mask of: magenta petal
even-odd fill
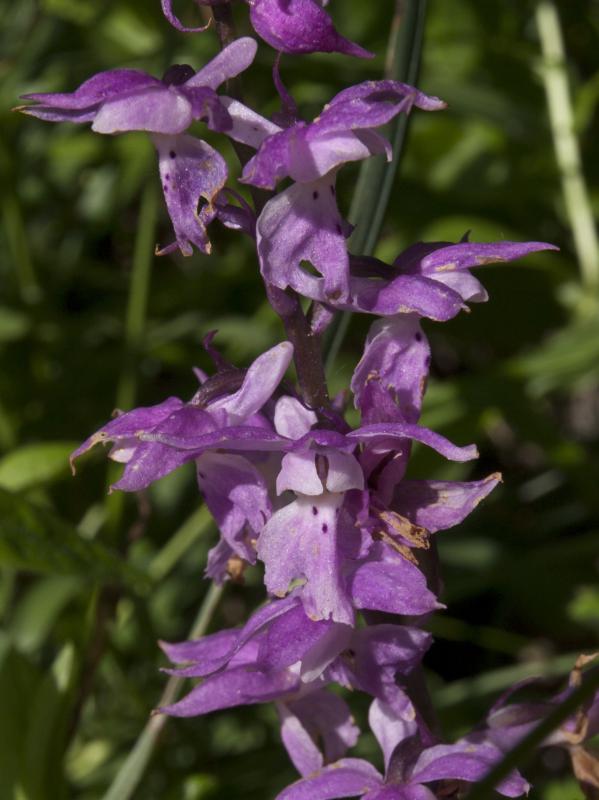
[[[465,242],[438,248],[424,257],[421,262],[419,271],[423,274],[433,275],[448,271],[461,270],[495,263],[515,260],[531,253],[546,250],[556,250],[560,249],[551,244],[540,242],[506,242],[475,243]]]
[[[330,17],[316,0],[250,0],[250,19],[253,27],[262,38],[275,49],[287,53],[338,52],[353,56],[370,58],[373,54],[341,36],[335,29]]]
[[[336,205],[333,180],[326,178],[307,184],[294,184],[267,203],[258,219],[257,228],[257,242],[262,274],[266,281],[282,289],[292,287],[301,294],[309,296],[316,290],[324,300],[341,300],[347,296],[349,285],[349,261],[346,246],[345,226]],[[320,290],[320,280],[302,267],[304,260],[313,265],[324,277],[324,287]]]
[[[179,398],[171,397],[161,403],[150,407],[142,407],[120,414],[114,419],[110,421],[82,443],[70,456],[71,466],[77,458],[97,444],[103,442],[115,442],[133,439],[142,431],[152,430],[161,422],[167,418],[175,411],[181,408],[184,404]]]
[[[235,99],[221,95],[220,99],[223,106],[227,111],[231,120],[231,127],[227,129],[227,135],[234,140],[258,149],[265,139],[281,131],[280,127]]]
[[[370,107],[374,106],[376,108],[396,105],[404,98],[408,99],[411,104],[423,110],[443,110],[448,104],[436,97],[427,95],[411,85],[392,80],[380,80],[378,81],[366,81],[341,91],[329,102],[328,107],[332,110],[338,106],[339,108],[353,104],[354,113],[363,115],[362,119],[367,123]],[[355,127],[362,127],[359,123]],[[363,127],[369,127],[365,123]]]
[[[425,528],[432,533],[450,528],[462,522],[477,506],[501,481],[500,473],[495,473],[482,480],[470,482],[416,481],[405,480],[398,484],[393,495],[393,506],[414,523]]]
[[[211,513],[215,519],[223,537],[237,555],[251,563],[255,563],[255,551],[248,541],[246,533],[246,524],[257,535],[271,514],[272,508],[266,484],[261,474],[249,460],[239,455],[207,452],[197,459],[197,469],[198,483]]]
[[[143,72],[130,69],[115,69],[98,73],[83,83],[73,93],[34,93],[23,95],[22,99],[39,103],[45,108],[61,110],[82,110],[97,106],[111,98],[154,87],[163,86],[159,80]],[[36,107],[24,110],[28,113],[36,117]]]
[[[426,580],[418,567],[402,558],[383,562],[367,561],[359,565],[351,577],[351,595],[357,608],[411,616],[418,616],[437,609],[439,605],[434,594],[428,590]]]
[[[285,789],[277,796],[276,800],[333,800],[341,798],[360,796],[378,787],[383,785],[383,779],[376,769],[367,762],[360,759],[342,759],[324,768],[314,775],[296,782]]]
[[[270,674],[260,671],[248,670],[244,665],[223,672],[206,679],[181,700],[174,704],[160,708],[161,712],[172,716],[183,717],[195,716],[226,708],[270,701],[297,689],[300,679],[291,672],[287,671]]]
[[[359,733],[347,705],[343,699],[325,690],[318,690],[296,700],[290,701],[280,707],[282,722],[282,737],[286,748],[295,766],[303,777],[312,774],[323,766],[323,756],[327,764],[345,756],[347,748],[356,745]],[[324,748],[322,755],[316,745],[317,741]]]
[[[447,779],[451,779],[475,782],[480,780],[487,775],[491,768],[503,758],[503,753],[492,745],[484,744],[479,745],[468,742],[459,742],[453,745],[439,745],[429,748],[422,753],[414,767],[411,780],[415,783],[419,783]],[[517,797],[527,793],[530,786],[517,772],[513,772],[495,788],[499,793],[508,797]]]
[[[352,376],[351,388],[355,396],[355,405],[361,412],[362,422],[366,424],[379,422],[404,420],[414,424],[419,418],[430,362],[430,347],[416,317],[409,315],[403,315],[386,320],[377,320],[371,327],[366,342],[365,351]],[[369,397],[368,387],[376,383],[380,391],[373,397]],[[390,409],[380,403],[381,392],[392,402]]]
[[[357,277],[350,279],[351,297],[348,309],[384,316],[411,313],[438,321],[446,321],[457,315],[464,306],[464,301],[461,295],[452,288],[430,277],[415,275],[400,275],[390,280],[383,281]]]
[[[212,402],[208,407],[210,411],[221,410],[226,413],[230,425],[235,425],[243,422],[260,410],[264,404],[268,401],[282,379],[291,361],[293,354],[293,345],[289,342],[282,342],[259,356],[249,367],[246,374],[241,387],[237,392],[222,399]]]
[[[359,535],[356,528],[343,512],[337,513],[343,501],[343,495],[324,495],[320,497],[300,497],[274,514],[264,528],[258,540],[258,556],[266,565],[265,583],[269,592],[279,596],[286,594],[292,580],[305,578],[307,582],[302,589],[301,597],[307,614],[314,620],[329,619],[342,623],[353,624],[354,615],[341,570],[344,552],[352,548],[359,549]]]
[[[255,40],[249,37],[241,37],[230,44],[221,51],[207,64],[185,83],[184,87],[207,87],[215,90],[224,82],[235,77],[243,71],[253,62],[257,49],[257,44]]]
[[[459,462],[471,460],[478,457],[478,452],[475,445],[470,445],[463,447],[456,446],[443,436],[421,426],[407,423],[375,423],[360,428],[347,434],[347,438],[351,440],[357,440],[370,443],[371,442],[402,439],[410,439],[420,442],[433,449],[448,459]]]
[[[217,213],[213,203],[218,192],[222,189],[227,178],[227,169],[225,161],[216,151],[203,141],[187,135],[171,136],[162,136],[154,135],[153,139],[159,153],[159,166],[162,185],[168,211],[175,230],[176,241],[156,252],[160,255],[179,249],[186,256],[192,255],[192,243],[202,252],[209,253],[211,247],[205,228]],[[198,214],[198,205],[202,199],[207,202]]]
[[[145,89],[141,89],[130,95],[120,95],[102,102],[92,125],[93,131],[104,134],[116,134],[129,131],[145,131],[161,134],[175,134],[183,132],[191,123],[193,118],[191,103],[173,86],[168,87],[160,83]]]

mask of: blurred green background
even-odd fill
[[[190,397],[196,385],[191,366],[210,367],[200,340],[212,328],[226,357],[244,366],[263,349],[282,338],[282,330],[267,306],[249,240],[212,225],[213,256],[153,258],[153,244],[171,241],[152,146],[144,134],[98,137],[87,126],[51,125],[10,112],[25,91],[70,91],[94,72],[118,66],[139,68],[160,75],[171,62],[200,66],[219,49],[214,31],[189,37],[176,33],[163,19],[158,0],[2,0],[0,33],[2,222],[0,244],[0,799],[103,798],[165,689],[157,640],[185,638],[207,589],[202,574],[206,553],[217,537],[199,504],[191,466],[163,480],[142,497],[105,494],[114,473],[100,453],[83,460],[73,480],[66,455],[118,407],[156,403],[171,394]],[[477,441],[482,457],[475,466],[449,465],[423,451],[415,453],[413,475],[474,478],[501,469],[505,482],[465,525],[440,537],[448,610],[430,623],[438,640],[425,660],[445,735],[456,737],[481,720],[495,695],[518,677],[544,672],[550,691],[562,682],[579,651],[597,649],[599,634],[599,349],[598,286],[581,271],[550,129],[534,3],[497,0],[430,0],[420,86],[450,103],[445,113],[415,113],[377,254],[388,259],[414,240],[458,239],[469,229],[473,240],[543,240],[559,244],[561,253],[534,255],[513,266],[488,267],[482,276],[492,300],[446,325],[427,324],[435,355],[423,422],[462,443]],[[279,742],[275,711],[266,706],[167,723],[134,796],[145,800],[268,799],[295,776]],[[372,62],[320,55],[283,58],[283,76],[308,118],[345,85],[382,75],[393,1],[332,0],[329,8],[342,32],[378,54]],[[558,67],[571,83],[574,120],[592,207],[599,208],[597,113],[599,94],[599,7],[593,0],[568,0],[558,5],[568,62]],[[581,799],[561,752],[547,751],[528,770],[537,800]],[[257,569],[242,587],[227,588],[211,628],[239,624],[263,597]],[[246,101],[268,115],[278,110],[270,78],[273,53],[265,44],[244,81]],[[369,320],[354,319],[330,378],[333,391],[347,387]],[[347,210],[358,167],[348,166],[341,177],[341,205]],[[233,177],[239,170],[225,137],[208,136],[229,158]],[[355,753],[379,759],[372,737],[365,734]],[[185,0],[174,6],[188,22],[200,20]],[[247,8],[236,6],[239,32],[247,32]],[[356,715],[364,722],[365,704],[356,698]]]

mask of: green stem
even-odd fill
[[[167,715],[158,714],[151,716],[139,737],[102,800],[129,800],[138,786],[147,768],[157,743],[159,737],[168,719]],[[208,591],[189,634],[188,639],[197,639],[205,634],[210,624],[223,592],[224,586],[219,586],[212,584]],[[168,681],[157,707],[163,707],[175,702],[179,695],[184,679],[173,675]]]
[[[572,100],[566,66],[566,55],[557,7],[552,0],[545,0],[536,6],[536,20],[543,58],[541,73],[545,89],[556,159],[561,175],[562,189],[566,213],[571,227],[580,270],[583,287],[588,290],[592,300],[596,301],[599,288],[599,243],[591,203],[583,172],[579,144],[576,136]]]
[[[393,152],[392,160],[388,163],[383,156],[373,157],[363,162],[348,219],[356,226],[347,246],[352,252],[362,255],[373,255],[380,234],[391,193],[401,160],[409,127],[410,115],[400,113],[391,124],[389,136]],[[426,20],[427,0],[397,0],[388,47],[385,77],[415,85],[418,80]],[[326,365],[327,373],[332,368],[348,329],[352,314],[346,311],[338,316],[329,336],[329,343]]]
[[[137,386],[137,362],[143,347],[152,264],[153,263],[158,209],[158,195],[155,181],[151,180],[147,184],[142,195],[134,250],[132,271],[129,291],[125,325],[124,352],[123,366],[117,390],[117,407],[129,409],[135,402]]]
[[[502,761],[491,770],[486,777],[474,786],[468,796],[468,800],[488,800],[496,786],[514,769],[519,767],[528,760],[539,745],[570,716],[588,700],[592,697],[599,687],[599,668],[588,673],[583,683],[561,704],[555,709],[511,750],[505,756]]]

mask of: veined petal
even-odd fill
[[[452,779],[473,782],[481,780],[495,764],[502,760],[503,752],[489,744],[475,744],[468,742],[459,742],[452,745],[439,745],[429,748],[422,752],[414,767],[411,780],[415,783],[420,783],[446,779]],[[497,792],[508,797],[517,797],[527,793],[530,786],[515,770],[495,788]]]
[[[175,411],[183,407],[183,401],[175,397],[169,397],[168,399],[154,406],[137,408],[125,413],[121,413],[103,426],[82,443],[70,456],[71,467],[77,458],[97,444],[103,442],[111,442],[128,441],[135,438],[142,431],[150,431],[155,429],[157,425],[167,418]]]
[[[375,442],[379,440],[410,439],[420,442],[433,449],[448,459],[459,462],[471,460],[478,457],[478,452],[475,445],[468,445],[464,447],[457,446],[441,435],[427,428],[409,423],[375,423],[360,428],[347,434],[347,439],[368,442]]]
[[[221,96],[220,101],[227,111],[231,119],[232,125],[226,132],[229,137],[237,141],[252,147],[258,149],[265,139],[281,131],[280,127],[266,118],[260,115],[237,100],[226,96]]]
[[[359,731],[344,700],[336,695],[321,689],[279,706],[279,711],[282,721],[281,731],[284,744],[295,766],[302,775],[307,776],[321,768],[324,762],[331,763],[344,756],[348,748],[355,745],[359,735]],[[321,753],[316,743],[322,747],[325,752]]]
[[[154,135],[153,140],[158,150],[160,175],[167,208],[175,231],[176,241],[165,247],[157,250],[157,254],[162,255],[178,249],[186,256],[192,255],[192,243],[202,252],[209,253],[211,246],[206,231],[206,227],[216,215],[216,208],[213,204],[216,196],[225,184],[227,177],[226,163],[220,154],[203,141],[187,135],[169,136]],[[198,214],[198,205],[203,198],[207,203]]]
[[[292,580],[304,578],[306,582],[301,591],[301,598],[308,616],[315,620],[331,620],[352,625],[354,615],[342,572],[343,558],[350,551],[359,549],[359,533],[341,509],[344,496],[327,494],[320,497],[299,498],[274,514],[264,528],[258,540],[258,557],[266,564],[265,581],[268,591],[278,596],[286,595]]]
[[[198,483],[210,511],[217,523],[222,535],[236,554],[252,564],[255,560],[255,549],[248,544],[244,526],[248,525],[257,536],[273,511],[264,477],[249,460],[240,455],[209,452],[201,455],[197,461],[197,471]]]
[[[301,294],[310,296],[316,287],[320,288],[320,280],[303,269],[302,262],[307,261],[323,275],[322,296],[323,301],[342,300],[347,297],[349,285],[349,262],[346,245],[345,224],[338,211],[334,194],[334,184],[331,178],[323,178],[310,184],[294,184],[266,203],[257,223],[257,243],[262,275],[265,280],[283,290],[290,286]]]
[[[307,408],[297,399],[286,395],[280,398],[276,404],[274,414],[274,422],[275,430],[281,435],[293,440],[299,439],[307,433],[315,425],[318,420],[317,416],[313,410]]]
[[[23,95],[22,99],[38,103],[46,108],[68,110],[80,110],[95,108],[100,104],[115,97],[128,95],[137,91],[163,86],[159,80],[141,71],[130,69],[115,69],[98,73],[83,83],[73,93],[32,93]],[[36,116],[36,107],[23,109],[31,115]]]
[[[250,37],[241,37],[230,44],[222,50],[208,63],[183,85],[187,87],[208,87],[215,90],[224,82],[235,77],[246,69],[254,60],[257,50],[257,42]]]
[[[291,361],[293,354],[293,345],[289,342],[282,342],[259,356],[248,369],[240,389],[235,393],[227,397],[212,402],[208,407],[209,411],[223,410],[226,414],[230,425],[236,425],[243,422],[260,410],[270,398],[282,379]]]
[[[272,673],[255,670],[249,670],[243,665],[217,674],[205,680],[177,703],[160,708],[159,711],[171,716],[184,717],[196,716],[214,711],[237,706],[271,701],[296,690],[299,684],[299,677],[288,670]]]
[[[340,760],[328,766],[311,776],[296,782],[285,789],[277,796],[276,800],[334,800],[338,798],[361,796],[374,789],[383,785],[383,778],[374,767],[367,762],[360,759],[348,759]]]
[[[369,58],[372,54],[340,35],[335,29],[331,19],[317,0],[249,0],[250,8],[250,20],[255,30],[266,42],[279,51],[289,53],[338,52],[353,56]]]
[[[342,114],[363,115],[353,127],[371,127],[367,124],[369,118],[373,119],[376,114],[382,114],[381,119],[385,119],[385,114],[393,113],[394,107],[404,99],[409,100],[410,104],[424,110],[444,110],[448,104],[436,97],[427,95],[411,85],[392,80],[379,80],[377,81],[366,81],[347,88],[338,93],[327,105],[327,113],[331,111],[331,121],[335,118],[333,111],[337,106],[339,111],[343,105],[347,110]],[[369,116],[369,112],[374,112]]]
[[[355,606],[360,609],[366,609],[410,616],[417,616],[428,613],[441,607],[434,594],[427,588],[426,579],[417,566],[402,558],[385,561],[368,560],[360,564],[351,576],[351,593]]]
[[[430,347],[416,316],[402,315],[374,322],[368,334],[364,353],[353,374],[351,388],[354,394],[356,407],[360,410],[363,423],[368,423],[402,420],[415,424],[419,417],[430,364]],[[389,408],[386,404],[381,405],[377,395],[375,403],[366,388],[373,383],[379,384],[381,392],[387,394],[393,405]]]
[[[161,134],[175,134],[183,132],[191,123],[193,118],[191,103],[173,86],[158,84],[125,96],[120,95],[102,102],[96,114],[92,127],[95,132],[106,134],[112,134],[130,131],[145,131]]]
[[[448,271],[461,270],[490,264],[515,260],[533,252],[548,250],[559,250],[555,245],[541,242],[517,242],[506,241],[502,242],[479,243],[464,242],[447,246],[442,246],[425,256],[420,263],[420,270],[424,274],[432,275]]]
[[[476,507],[501,481],[501,474],[495,473],[482,480],[469,482],[431,481],[418,481],[404,480],[396,487],[393,498],[393,506],[414,523],[425,528],[432,533],[450,528],[462,522]]]

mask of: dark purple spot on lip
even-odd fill
[[[327,533],[328,531],[328,525],[325,523],[323,523],[322,527],[322,531],[323,533]]]
[[[202,472],[198,471],[198,476],[202,479],[206,478],[205,477],[205,476]]]
[[[166,181],[170,180],[170,174],[166,174],[165,176],[165,180],[168,180]]]
[[[337,233],[341,235],[342,233],[342,227],[338,222],[336,226]]]
[[[318,191],[314,190],[316,191],[313,191],[313,198],[314,200],[318,199],[319,195]]]
[[[415,336],[415,340],[418,342],[422,341],[422,334],[420,333],[416,333]]]
[[[163,189],[165,193],[168,192],[168,187],[165,183],[163,186]]]
[[[314,506],[313,505],[312,510],[313,515],[317,515],[318,514],[318,510],[316,506]]]
[[[169,155],[171,159],[175,159],[176,157],[176,152],[173,150],[172,149],[169,153]]]

